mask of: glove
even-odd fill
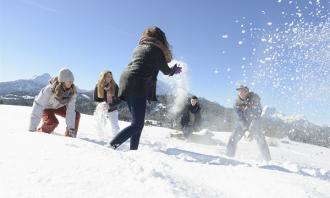
[[[75,129],[70,128],[68,132],[68,135],[73,138],[77,137],[76,136]]]
[[[182,67],[181,67],[176,64],[172,67],[171,66],[172,74],[172,75],[176,74],[180,74],[182,71]]]
[[[37,129],[31,126],[29,126],[28,131],[31,132],[36,132],[37,130]],[[30,125],[31,125],[31,124],[30,123]]]
[[[246,141],[252,142],[251,141],[253,140],[253,138],[252,134],[248,131],[246,131],[244,135]]]
[[[31,120],[29,124],[28,129],[29,132],[33,132],[37,131],[37,128],[35,127],[33,123],[32,118],[31,119]]]

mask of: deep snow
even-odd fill
[[[237,158],[227,158],[224,153],[229,133],[222,132],[214,133],[213,139],[195,139],[190,142],[168,137],[172,130],[158,127],[145,127],[141,139],[139,151],[128,151],[128,145],[124,145],[117,151],[108,148],[105,141],[100,137],[93,116],[82,115],[78,138],[74,139],[62,136],[65,126],[64,119],[60,118],[60,124],[53,135],[27,132],[27,129],[31,107],[27,107],[0,105],[0,196],[5,198],[12,197],[68,197],[72,198],[99,197],[231,197],[239,198],[280,197],[300,198],[309,197],[330,197],[330,149],[291,141],[286,139],[267,139],[271,145],[270,149],[273,160],[269,163],[259,161],[259,153],[255,142],[248,142],[242,139],[238,147]],[[120,122],[121,127],[127,126],[127,122]]]

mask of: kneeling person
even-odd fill
[[[183,135],[187,138],[193,133],[191,132],[198,130],[201,122],[201,114],[200,110],[201,110],[198,100],[199,99],[195,96],[192,96],[189,102],[184,108],[182,113],[181,122],[182,129],[183,133]]]
[[[29,127],[29,131],[38,131],[48,133],[52,133],[59,123],[55,115],[58,115],[66,118],[66,123],[67,127],[65,133],[66,136],[72,137],[76,137],[78,129],[80,117],[80,113],[75,110],[75,108],[77,93],[75,86],[73,83],[74,79],[72,72],[68,69],[63,69],[59,71],[59,75],[51,80],[49,85],[43,88],[35,99],[33,104]],[[41,127],[37,129],[41,119],[42,118],[43,122]]]

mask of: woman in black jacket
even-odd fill
[[[128,139],[130,138],[130,150],[137,150],[138,148],[140,138],[144,125],[146,105],[147,100],[152,101],[156,101],[156,86],[157,76],[160,70],[163,74],[172,76],[172,75],[181,73],[181,68],[176,65],[171,68],[167,65],[172,59],[172,54],[164,32],[159,27],[151,27],[146,29],[143,33],[138,46],[134,50],[132,59],[121,75],[120,81],[119,96],[121,99],[125,100],[131,113],[132,117],[131,125],[121,131],[110,143],[111,147],[115,149]]]
[[[94,90],[94,101],[97,102],[106,102],[108,105],[108,111],[107,115],[106,115],[110,122],[112,127],[112,132],[113,136],[117,135],[119,133],[120,127],[119,129],[118,118],[118,112],[117,107],[120,102],[120,100],[118,97],[118,90],[119,90],[118,86],[114,80],[111,71],[105,71],[100,73],[100,78]]]

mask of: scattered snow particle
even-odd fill
[[[229,36],[225,34],[226,35],[222,35],[223,40],[224,39],[227,39]]]

